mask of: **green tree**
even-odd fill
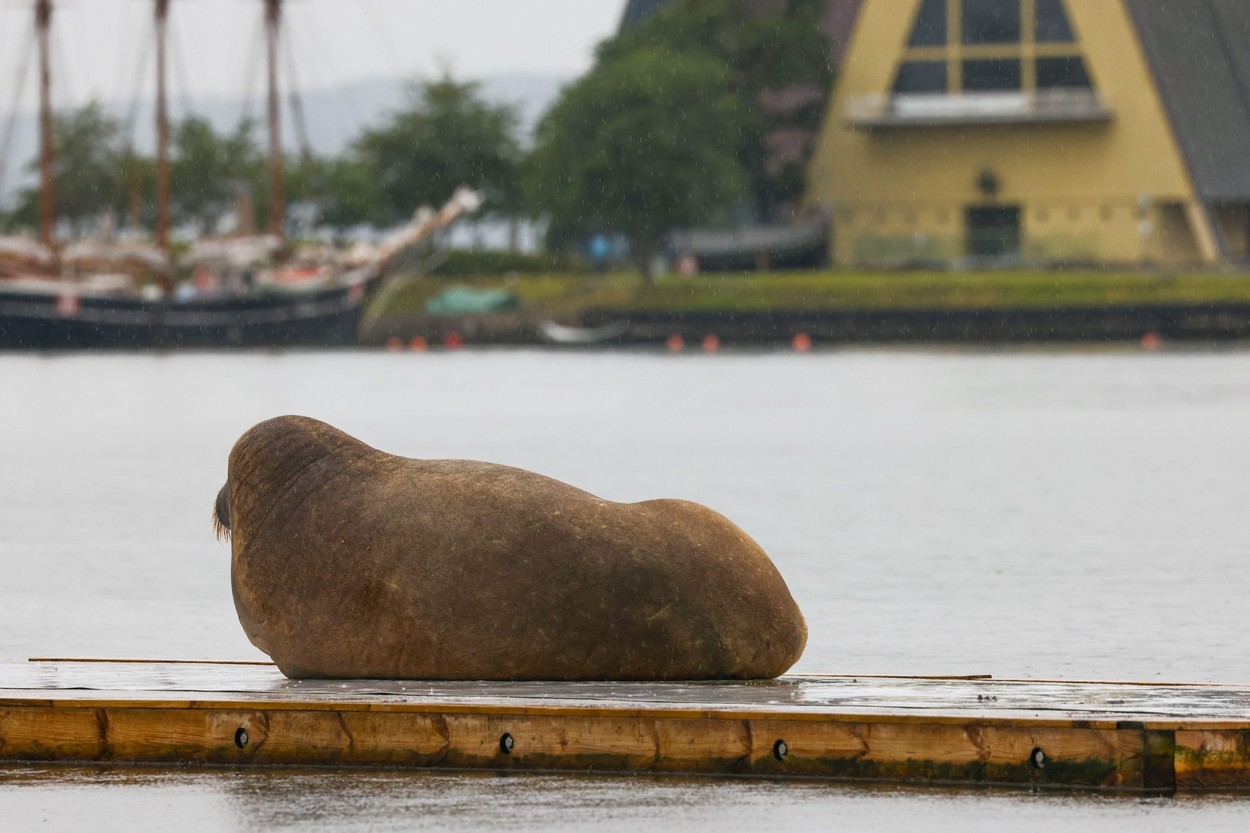
[[[747,182],[737,154],[742,141],[743,116],[726,63],[706,53],[657,47],[633,50],[612,60],[601,61],[586,75],[565,90],[538,127],[528,169],[533,203],[550,217],[557,235],[589,231],[594,227],[615,230],[627,235],[646,282],[650,284],[650,263],[664,234],[673,228],[711,221],[742,197]]]
[[[478,84],[458,82],[446,75],[437,80],[414,83],[409,89],[406,107],[391,115],[386,124],[365,132],[356,142],[347,158],[333,167],[330,177],[329,214],[342,220],[364,220],[384,224],[407,220],[420,204],[441,205],[459,185],[477,188],[486,200],[486,210],[505,215],[515,214],[520,208],[518,165],[521,153],[515,136],[517,119],[512,108],[483,102]]]
[[[121,148],[119,123],[106,115],[98,103],[92,102],[79,109],[55,117],[53,129],[54,164],[53,173],[54,201],[58,220],[68,222],[79,232],[108,215],[118,218],[125,216],[128,205],[127,153]],[[36,184],[21,191],[13,217],[14,223],[34,227],[39,223],[40,186]],[[27,171],[38,178],[41,162],[37,157],[28,164]]]
[[[179,124],[173,136],[172,180],[173,184],[172,205],[176,223],[194,223],[202,233],[209,233],[220,218],[233,210],[240,190],[250,194],[258,228],[266,229],[270,206],[271,168],[269,157],[256,141],[254,122],[244,121],[230,134],[217,133],[207,120],[192,117]],[[319,206],[328,199],[327,195],[333,188],[326,178],[337,162],[314,157],[288,156],[284,160],[284,200],[288,207],[303,203]]]
[[[172,188],[171,207],[175,221],[179,223],[193,223],[204,233],[209,233],[217,220],[231,208],[239,188],[250,188],[254,196],[267,193],[264,158],[252,137],[252,125],[246,121],[230,136],[219,135],[207,120],[191,117],[180,123],[173,132],[171,171]]]
[[[368,166],[352,154],[341,157],[305,157],[288,163],[288,201],[311,204],[316,210],[318,222],[341,228],[365,222],[387,223],[391,220],[380,204],[380,189]]]
[[[778,164],[767,146],[767,135],[778,128],[796,128],[816,132],[834,76],[829,45],[818,24],[827,4],[824,0],[790,0],[763,11],[743,0],[675,0],[648,18],[644,24],[602,44],[597,55],[600,63],[615,61],[636,51],[662,47],[678,52],[700,51],[723,61],[730,69],[733,87],[745,116],[738,153],[750,177],[750,195],[757,214],[770,217],[780,204],[799,198],[805,185],[804,172],[793,165]],[[802,93],[778,105],[775,94],[782,91]]]

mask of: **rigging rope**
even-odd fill
[[[64,110],[74,110],[76,98],[69,69],[69,63],[67,57],[67,51],[63,46],[61,28],[56,25],[54,20],[50,28],[50,48],[58,83],[53,86],[53,110],[58,109],[55,102],[58,98]],[[61,96],[55,95],[59,88]]]
[[[174,73],[179,89],[180,112],[183,120],[191,116],[193,112],[191,105],[191,87],[189,81],[190,75],[187,69],[184,52],[180,47],[181,40],[178,35],[177,19],[173,13],[171,3],[171,11],[168,19],[167,44],[167,50],[173,57]]]
[[[133,149],[135,129],[137,123],[144,82],[149,59],[154,44],[155,36],[154,27],[149,27],[147,31],[147,37],[143,39],[135,68],[134,82],[130,99],[130,105],[124,125],[125,137],[124,144],[128,152]]]
[[[253,96],[258,79],[259,67],[261,57],[264,26],[263,14],[258,17],[260,25],[253,28],[246,61],[244,63],[244,74],[241,86],[243,90],[242,103],[238,124],[239,130],[252,123]]]
[[[12,99],[12,106],[5,124],[3,136],[0,140],[0,202],[4,199],[4,182],[9,166],[9,159],[16,128],[21,100],[32,61],[34,38],[22,38],[22,51],[19,57]]]
[[[117,52],[124,59],[116,61],[115,70],[111,90],[124,91],[130,68],[128,59],[135,55],[135,50],[131,42],[132,29],[140,28],[134,24],[134,12],[138,10],[133,3],[125,10],[121,11],[120,15],[127,18],[121,26],[115,45]]]
[[[288,25],[281,30],[281,47],[285,55],[290,86],[289,105],[294,124],[301,155],[306,159],[312,158],[313,153],[302,100],[300,94],[293,49],[291,43],[291,38]]]
[[[142,38],[136,61],[129,107],[124,125],[123,152],[123,164],[127,181],[128,197],[126,227],[134,231],[141,226],[144,203],[142,191],[142,180],[135,148],[135,132],[143,96],[142,94],[151,55],[154,51],[156,36],[156,27],[154,21],[144,28],[146,36]]]
[[[366,17],[373,28],[376,36],[383,46],[393,66],[400,67],[403,63],[401,56],[390,37],[390,33],[374,4],[374,0],[364,0],[363,7]]]
[[[349,96],[345,99],[315,71],[318,64],[325,64],[329,68],[331,75],[340,78],[345,77],[322,36],[315,17],[315,5],[309,4],[302,9],[306,14],[289,16],[292,22],[301,20],[305,28],[304,40],[310,42],[319,60],[312,62],[316,82],[325,91],[332,101],[338,116],[351,126],[353,133],[360,134],[364,123],[353,99]]]

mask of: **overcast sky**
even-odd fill
[[[588,67],[595,44],[615,31],[625,0],[291,0],[286,7],[288,30],[296,56],[296,72],[301,88],[321,88],[364,78],[434,74],[445,64],[459,77],[470,78],[508,74],[533,74],[572,77]],[[140,57],[150,39],[151,0],[55,0],[57,105],[80,104],[91,98],[128,99],[136,88],[149,95],[151,70],[141,85],[136,82]],[[173,94],[243,96],[260,23],[260,0],[174,0],[171,16],[180,61],[170,69]],[[23,0],[0,0],[0,112],[11,110],[17,65],[31,34],[31,15]],[[33,73],[28,77],[23,110],[33,106]],[[252,95],[262,89],[258,65]]]

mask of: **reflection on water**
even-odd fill
[[[894,352],[693,355],[496,353],[0,357],[0,657],[0,663],[45,655],[258,659],[234,618],[227,549],[212,538],[208,516],[234,439],[256,420],[291,411],[321,417],[385,450],[410,456],[484,459],[534,469],[619,501],[671,495],[705,502],[737,521],[773,555],[809,619],[810,645],[797,671],[860,674],[990,674],[1000,676],[1250,682],[1247,475],[1250,470],[1250,353]],[[60,776],[9,774],[0,814],[89,811],[94,802],[151,819],[178,808],[188,830],[263,829],[323,811],[335,829],[384,829],[415,818],[464,827],[625,826],[662,814],[690,827],[712,819],[726,828],[839,818],[852,828],[881,829],[880,814],[961,830],[1061,812],[1104,829],[1145,812],[1153,820],[1191,805],[849,791],[824,785],[400,774],[138,774],[79,774],[67,790]],[[1203,829],[1244,805],[1201,804]]]
[[[1104,833],[1173,830],[1198,820],[1203,831],[1241,831],[1250,819],[1250,802],[1234,796],[1171,799],[979,790],[958,790],[668,777],[569,776],[447,773],[204,770],[167,772],[47,768],[0,770],[0,812],[10,830],[38,830],[41,823],[65,830],[128,831],[138,828],[176,830],[180,833],[224,833],[279,830],[392,831],[427,829],[532,831],[747,830],[922,830],[932,833],[998,833],[1005,831],[1095,830]]]

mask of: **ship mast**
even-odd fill
[[[158,247],[168,252],[170,242],[171,216],[171,180],[169,150],[170,130],[167,97],[166,71],[167,67],[167,38],[169,9],[171,0],[155,0],[157,98],[156,103],[157,160],[156,171],[156,205],[157,209],[156,230]]]
[[[281,131],[281,106],[279,94],[278,73],[282,0],[265,0],[265,23],[268,54],[268,109],[271,177],[270,190],[269,232],[280,238],[284,237],[285,222],[283,153]]]
[[[39,58],[40,86],[40,134],[41,148],[40,171],[40,237],[43,244],[51,248],[55,246],[55,206],[53,176],[54,159],[50,61],[50,32],[53,9],[53,0],[35,0],[35,19]]]

